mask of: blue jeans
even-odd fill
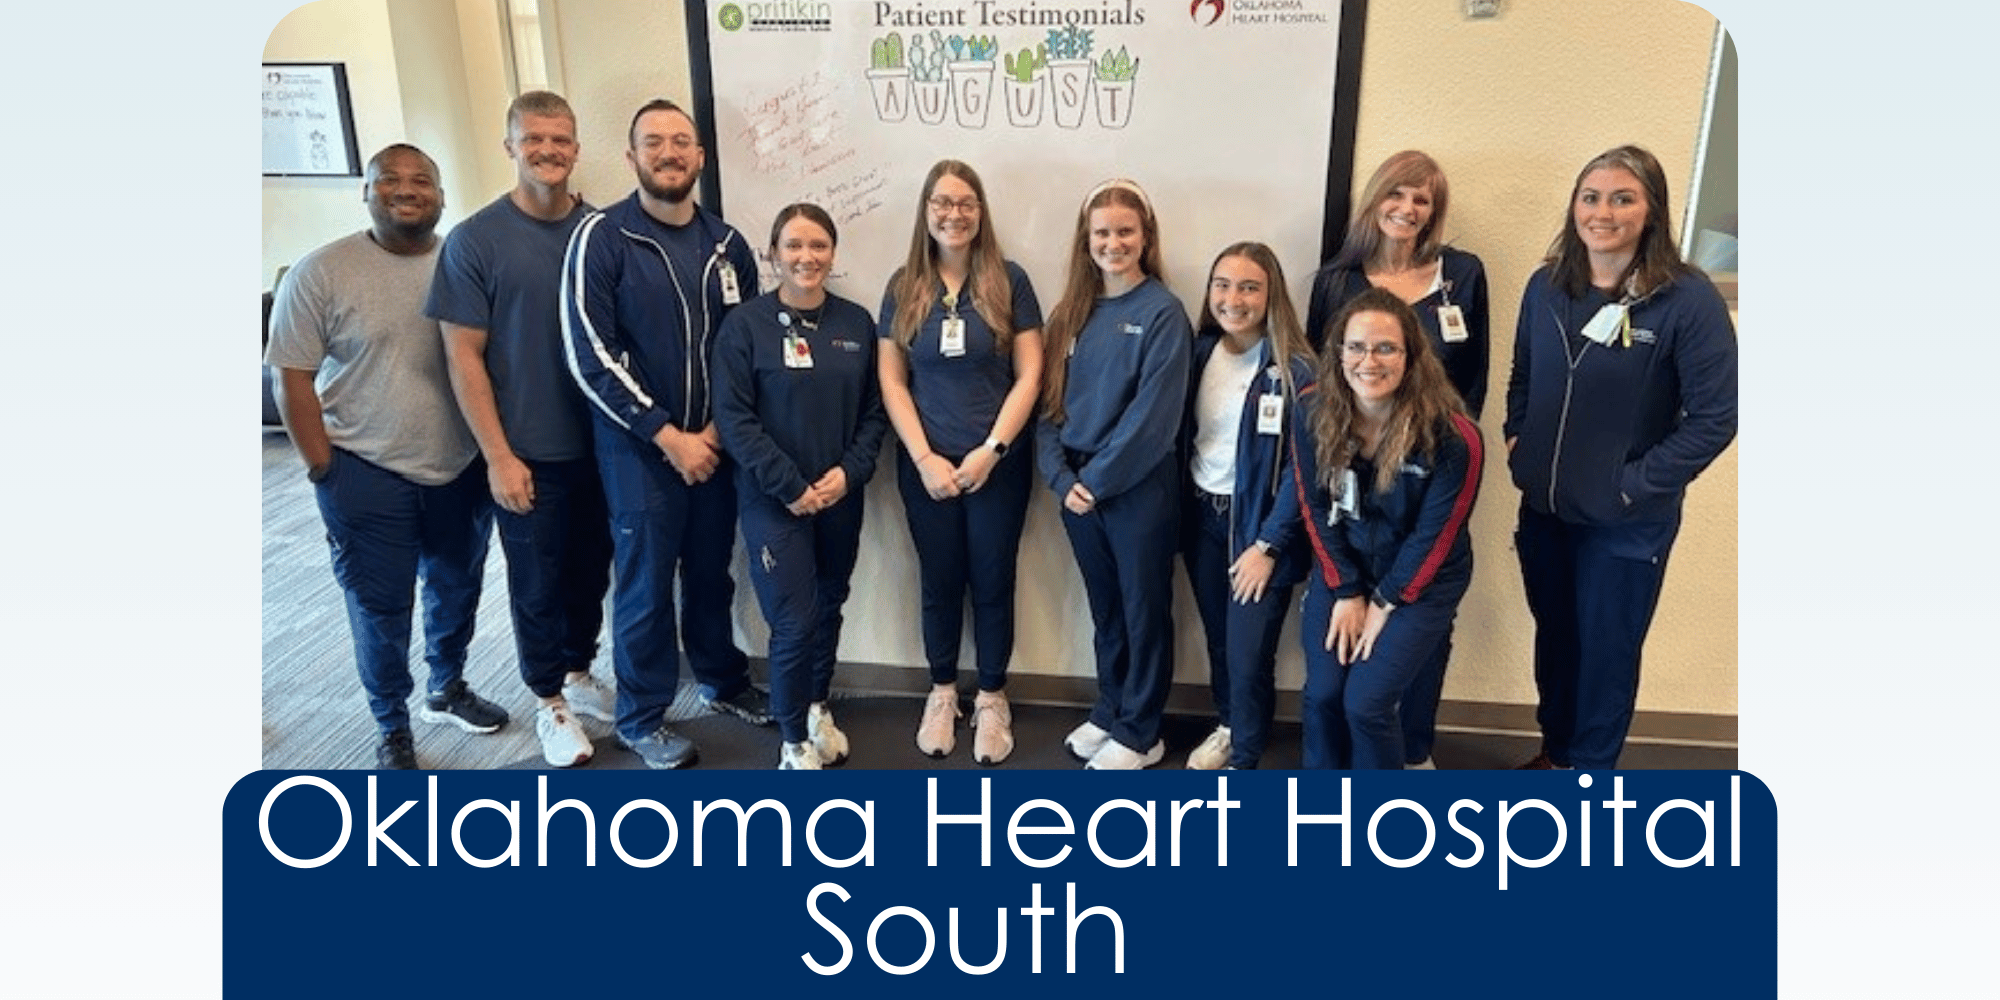
[[[1098,696],[1089,719],[1122,745],[1143,755],[1156,744],[1173,674],[1172,563],[1177,520],[1177,478],[1175,457],[1168,455],[1131,490],[1100,501],[1090,513],[1076,516],[1065,507],[1060,514],[1084,583],[1093,621]]]
[[[982,489],[941,502],[930,497],[906,451],[897,448],[898,485],[919,564],[923,639],[932,683],[939,685],[956,682],[966,601],[969,591],[973,614],[978,684],[981,691],[1003,690],[1014,643],[1014,611],[1017,558],[1031,486],[1030,448],[1017,448],[998,460]],[[963,456],[940,455],[955,465]]]
[[[1673,521],[1604,526],[1572,524],[1522,506],[1515,539],[1528,603],[1536,624],[1534,669],[1538,693],[1537,717],[1543,736],[1543,751],[1554,763],[1585,769],[1615,768],[1633,716],[1639,682],[1641,653],[1662,586],[1668,557],[1679,526],[1678,516]]]
[[[1184,539],[1183,558],[1204,629],[1212,693],[1219,723],[1231,727],[1230,767],[1254,770],[1268,741],[1275,705],[1275,656],[1295,587],[1268,585],[1262,599],[1245,605],[1232,598],[1229,567],[1248,544],[1248,540],[1231,552],[1229,508],[1206,498],[1193,499],[1192,535]]]
[[[416,586],[422,580],[428,691],[436,694],[461,676],[473,631],[492,519],[484,463],[476,459],[456,480],[442,486],[423,486],[337,447],[328,474],[314,489],[326,531],[334,574],[343,589],[360,679],[379,730],[384,733],[409,727],[407,702],[414,688],[409,659]]]
[[[515,630],[518,662],[523,681],[539,698],[560,694],[566,673],[590,669],[603,619],[603,600],[609,585],[610,546],[603,491],[594,464],[588,459],[561,461],[525,460],[533,477],[534,505],[527,514],[497,513],[501,543],[506,556],[511,616]]]
[[[690,487],[654,445],[600,421],[595,428],[596,450],[610,512],[617,584],[612,606],[613,662],[618,682],[616,730],[630,741],[646,736],[661,724],[678,691],[681,649],[684,645],[689,667],[707,697],[727,699],[739,693],[750,683],[747,656],[735,646],[733,628],[734,581],[730,573],[737,519],[733,464],[725,458],[708,481]],[[676,579],[680,583],[678,615],[675,602]]]
[[[858,553],[864,510],[863,493],[858,485],[835,505],[810,517],[795,517],[782,505],[740,483],[745,496],[739,511],[752,582],[770,630],[769,655],[772,712],[785,742],[807,740],[806,721],[809,704],[829,698],[846,601]]]
[[[1413,677],[1430,659],[1450,629],[1470,577],[1435,580],[1417,602],[1393,610],[1366,660],[1343,665],[1324,647],[1334,601],[1322,578],[1315,575],[1308,586],[1301,627],[1307,677],[1302,696],[1303,767],[1366,770],[1404,768],[1405,758],[1399,704]]]

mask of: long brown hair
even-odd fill
[[[1592,285],[1588,252],[1576,230],[1575,202],[1583,181],[1592,171],[1607,168],[1626,170],[1640,181],[1647,204],[1646,221],[1633,260],[1620,280],[1635,298],[1643,298],[1692,269],[1683,259],[1671,231],[1668,187],[1664,170],[1655,156],[1641,147],[1625,145],[1607,151],[1588,161],[1578,173],[1564,211],[1562,225],[1545,259],[1556,287],[1572,298],[1581,298]]]
[[[954,176],[969,186],[980,204],[978,229],[971,246],[968,275],[962,291],[969,290],[974,308],[994,334],[996,354],[1009,355],[1013,338],[1012,289],[992,211],[981,179],[972,167],[960,161],[947,159],[938,162],[928,172],[920,194],[907,259],[890,280],[891,293],[898,304],[891,323],[891,335],[907,349],[914,341],[919,327],[929,312],[931,299],[940,283],[937,265],[937,248],[928,231],[928,204],[941,177]]]
[[[1387,491],[1411,454],[1434,455],[1439,431],[1451,414],[1464,412],[1464,405],[1453,388],[1413,309],[1393,292],[1373,286],[1350,300],[1334,317],[1320,355],[1317,376],[1320,398],[1312,424],[1315,452],[1323,484],[1336,487],[1339,473],[1353,462],[1362,444],[1358,430],[1359,410],[1346,379],[1342,359],[1347,325],[1355,315],[1367,312],[1383,313],[1395,318],[1401,331],[1406,359],[1405,370],[1374,457],[1376,490]]]
[[[1392,155],[1379,166],[1369,180],[1350,220],[1341,250],[1335,257],[1334,266],[1364,268],[1376,261],[1384,240],[1378,220],[1380,207],[1398,187],[1429,188],[1433,211],[1428,222],[1419,233],[1412,249],[1411,264],[1421,266],[1437,259],[1443,245],[1442,234],[1449,202],[1449,186],[1442,170],[1435,160],[1421,151],[1407,150]]]
[[[1044,326],[1045,361],[1042,394],[1042,415],[1058,425],[1065,421],[1064,397],[1070,356],[1074,343],[1104,290],[1103,278],[1089,253],[1089,216],[1093,210],[1109,206],[1129,207],[1140,215],[1144,245],[1139,263],[1143,274],[1165,282],[1157,221],[1147,197],[1133,180],[1115,179],[1100,183],[1084,200],[1077,216],[1063,294]]]
[[[1290,361],[1293,357],[1313,358],[1313,352],[1290,296],[1282,269],[1274,252],[1266,244],[1246,240],[1226,246],[1215,258],[1208,273],[1212,284],[1216,267],[1228,257],[1241,257],[1262,269],[1266,275],[1267,307],[1264,336],[1269,340],[1271,362],[1279,367],[1285,395],[1295,397],[1298,386],[1294,386]],[[1198,330],[1218,326],[1206,287],[1204,287]]]

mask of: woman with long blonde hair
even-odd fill
[[[1062,502],[1062,520],[1083,578],[1093,619],[1098,696],[1089,718],[1065,738],[1067,749],[1093,769],[1139,769],[1159,762],[1165,753],[1159,727],[1172,677],[1172,560],[1178,480],[1175,444],[1182,418],[1192,337],[1185,311],[1163,284],[1158,221],[1149,200],[1135,182],[1121,179],[1101,183],[1085,199],[1078,213],[1064,291],[1046,326],[1046,368],[1036,446],[1039,472]]]

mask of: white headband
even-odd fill
[[[1153,217],[1153,212],[1149,199],[1136,182],[1123,178],[1113,178],[1100,183],[1089,192],[1084,200],[1084,204],[1086,211],[1091,203],[1100,194],[1108,189],[1115,188],[1124,189],[1136,196],[1141,203],[1148,217]]]

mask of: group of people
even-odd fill
[[[1140,185],[1120,178],[1096,186],[1079,206],[1061,295],[1046,315],[1025,271],[1004,255],[988,190],[970,165],[945,159],[923,179],[905,261],[888,280],[877,316],[828,290],[839,230],[823,208],[800,202],[778,212],[765,251],[778,285],[760,296],[756,254],[745,237],[691,197],[705,160],[692,117],[670,101],[651,101],[632,118],[627,155],[639,189],[602,211],[569,195],[576,118],[559,96],[536,92],[509,108],[507,143],[518,185],[440,240],[436,165],[412,146],[390,146],[369,162],[364,192],[374,225],[306,256],[281,283],[267,360],[281,371],[281,410],[319,498],[386,767],[416,767],[406,708],[413,592],[422,578],[430,681],[420,717],[485,732],[508,720],[461,678],[492,520],[499,520],[522,678],[540,700],[536,729],[551,766],[582,764],[593,751],[576,713],[602,718],[649,767],[684,767],[698,750],[663,720],[678,691],[681,650],[709,707],[781,731],[780,768],[815,769],[844,761],[849,746],[829,707],[844,605],[860,547],[865,485],[893,428],[896,479],[918,560],[922,642],[932,684],[914,735],[922,754],[951,755],[965,729],[975,762],[999,764],[1015,749],[1006,681],[1013,648],[1017,553],[1037,475],[1053,494],[1088,597],[1099,696],[1064,745],[1091,769],[1143,769],[1165,757],[1160,725],[1173,675],[1172,556],[1181,553],[1204,629],[1217,727],[1187,758],[1196,769],[1257,767],[1272,729],[1278,636],[1303,584],[1305,767],[1428,768],[1456,609],[1472,578],[1471,512],[1481,483],[1489,338],[1487,282],[1478,257],[1442,244],[1449,190],[1439,165],[1419,151],[1394,155],[1371,177],[1337,256],[1315,273],[1304,324],[1269,246],[1236,242],[1213,259],[1197,326],[1164,282],[1159,216]],[[1516,541],[1532,617],[1543,751],[1524,767],[1615,767],[1636,700],[1640,656],[1688,484],[1734,437],[1736,345],[1725,304],[1674,246],[1663,168],[1629,145],[1594,158],[1579,175],[1560,231],[1521,303],[1503,434],[1522,503]],[[753,684],[731,626],[733,544],[739,530],[769,634],[769,692]],[[609,580],[615,693],[588,673]],[[968,719],[958,669],[968,603],[976,680]]]

